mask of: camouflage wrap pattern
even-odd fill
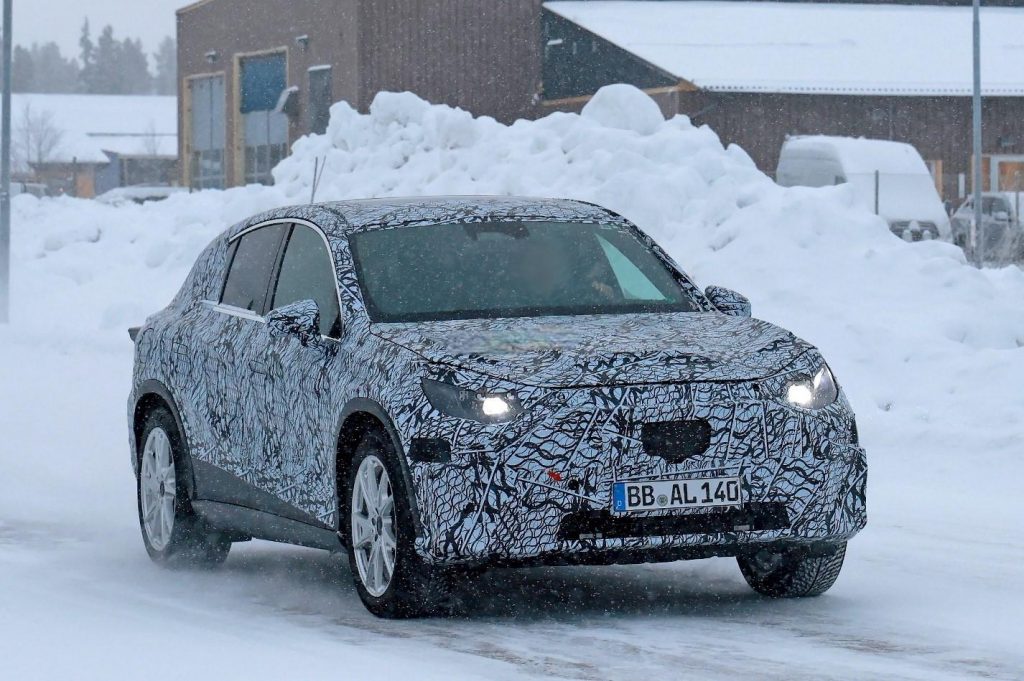
[[[134,382],[129,401],[129,420],[147,385],[164,385],[176,402],[193,458],[216,467],[322,526],[339,527],[335,465],[338,439],[347,405],[375,404],[392,424],[407,471],[419,523],[417,548],[426,559],[439,563],[568,555],[607,550],[792,541],[842,541],[865,526],[866,458],[856,439],[853,413],[842,391],[834,404],[814,412],[792,408],[781,400],[790,379],[812,375],[825,361],[811,345],[764,321],[721,315],[652,240],[621,218],[597,206],[571,201],[459,197],[436,199],[362,201],[278,209],[231,228],[204,251],[174,302],[148,319],[137,341]],[[678,273],[701,312],[379,324],[368,320],[346,236],[354,231],[497,219],[614,223],[637,234]],[[343,328],[341,338],[303,342],[287,330],[311,325],[316,310],[296,305],[293,320],[279,317],[273,322],[218,305],[232,236],[271,221],[299,221],[319,228],[330,246],[338,279]],[[610,509],[614,481],[703,477],[709,475],[740,476],[744,501],[784,503],[790,522],[785,529],[562,540],[556,536],[566,514]],[[488,425],[441,414],[427,402],[419,382],[424,376],[482,392],[515,393],[524,412],[510,423]],[[711,445],[678,464],[645,452],[638,432],[644,423],[703,418],[711,427]],[[406,456],[413,438],[444,438],[453,448],[450,463],[414,462]],[[697,509],[671,513],[714,514],[716,509]],[[197,479],[198,495],[211,492]]]

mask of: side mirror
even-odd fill
[[[710,286],[705,289],[705,294],[715,308],[724,314],[732,316],[749,318],[751,315],[751,303],[746,297],[730,289],[717,286]]]
[[[320,340],[320,316],[317,304],[312,300],[302,300],[282,306],[271,311],[266,316],[266,321],[272,335],[290,335],[295,337],[306,347]]]
[[[995,211],[993,214],[993,218],[997,221],[1002,222],[1008,222],[1010,218],[1008,211]]]

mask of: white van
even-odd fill
[[[824,136],[798,136],[787,139],[782,148],[776,174],[776,182],[783,186],[799,186],[818,187],[848,183],[854,188],[858,201],[867,209],[877,213],[887,221],[893,233],[907,240],[915,241],[938,238],[950,240],[950,222],[927,167],[917,150],[911,145],[893,141]]]

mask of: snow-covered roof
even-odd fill
[[[544,7],[638,56],[656,66],[705,90],[719,91],[875,95],[969,95],[972,91],[972,15],[970,7],[912,5],[681,1],[579,1],[559,0],[544,3]],[[1024,8],[984,7],[982,11],[982,93],[988,96],[1024,96]]]
[[[33,146],[32,137],[40,138],[39,126],[46,126],[49,134],[56,133],[56,142],[46,155],[45,161],[55,163],[106,163],[110,160],[105,151],[127,156],[148,156],[175,157],[177,153],[177,98],[170,96],[72,95],[64,94],[15,94],[12,98],[12,135],[16,160],[25,161],[25,146]],[[37,152],[30,150],[27,155],[32,162],[37,161]]]

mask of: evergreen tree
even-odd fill
[[[12,74],[12,91],[21,93],[34,91],[34,85],[35,81],[33,56],[30,50],[20,46],[16,46],[13,51]]]
[[[77,62],[73,59],[65,58],[56,43],[50,42],[39,46],[34,44],[31,49],[34,68],[33,92],[68,93],[74,92],[78,89],[79,69]]]
[[[95,46],[91,38],[90,26],[88,19],[84,19],[79,42],[80,52],[79,56],[81,67],[79,78],[81,85],[81,90],[88,93],[95,92],[96,71],[95,58]]]
[[[155,72],[155,93],[162,95],[177,95],[177,53],[175,40],[168,36],[162,41],[154,54]]]
[[[112,26],[108,25],[103,28],[98,38],[93,52],[94,66],[93,78],[88,91],[92,94],[120,94],[119,89],[120,74],[118,72],[120,47],[120,43],[114,38]]]
[[[143,49],[141,40],[126,38],[121,42],[120,47],[116,55],[116,63],[117,73],[119,77],[116,82],[115,91],[120,94],[151,94],[153,90],[153,80],[149,70],[148,59]]]
[[[41,45],[33,44],[31,48],[15,47],[12,74],[14,92],[39,93],[68,93],[77,91],[79,86],[79,69],[76,61],[64,57],[56,43],[51,42]]]

